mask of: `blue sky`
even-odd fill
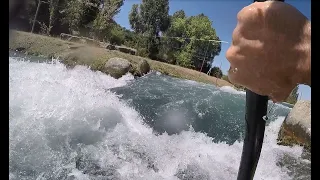
[[[169,14],[172,14],[177,11],[183,9],[187,16],[197,15],[198,14],[203,13],[209,17],[212,21],[217,34],[221,40],[231,42],[232,38],[232,33],[237,23],[236,16],[238,12],[244,7],[248,5],[253,2],[250,0],[171,0],[169,5],[170,7]],[[130,29],[130,26],[128,18],[129,13],[133,4],[136,4],[142,2],[139,0],[125,0],[124,4],[121,8],[120,13],[116,16],[115,20],[122,26]],[[215,57],[214,61],[214,65],[219,67],[221,66],[222,71],[226,75],[230,65],[225,56],[226,51],[231,44],[222,43],[222,48],[219,56]],[[311,20],[311,0],[286,0],[286,2],[292,5],[302,12],[303,14]],[[302,94],[301,99],[311,99],[311,90],[309,86],[300,85],[299,89],[299,93]]]

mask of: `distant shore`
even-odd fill
[[[24,52],[25,54],[50,58],[55,57],[60,59],[62,63],[66,64],[66,66],[85,65],[90,66],[92,70],[97,70],[102,71],[104,65],[111,57],[117,57],[127,59],[133,66],[137,66],[138,62],[142,59],[146,59],[152,69],[167,75],[183,79],[187,79],[204,83],[213,84],[219,87],[226,86],[235,87],[227,81],[210,76],[204,73],[174,65],[124,53],[117,51],[83,44],[66,41],[56,38],[24,32],[18,31],[14,31],[11,33],[12,37],[9,44],[9,50]]]

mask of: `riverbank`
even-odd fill
[[[115,57],[127,59],[135,68],[139,62],[144,59],[149,63],[151,69],[173,77],[211,84],[221,87],[224,86],[229,86],[234,87],[232,84],[224,80],[209,76],[204,73],[174,65],[161,62],[141,57],[103,48],[72,42],[66,41],[56,38],[24,32],[18,31],[12,31],[12,38],[9,44],[9,50],[19,50],[30,55],[48,57],[46,58],[59,57],[60,61],[70,67],[77,65],[85,65],[90,66],[92,70],[102,70],[106,62],[111,58]]]

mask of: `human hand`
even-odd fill
[[[311,22],[300,12],[292,6],[283,2],[268,1],[264,2],[256,2],[242,9],[238,14],[238,23],[232,35],[232,44],[226,53],[226,57],[230,63],[229,76],[229,80],[233,83],[244,86],[257,94],[269,96],[275,102],[284,101],[289,95],[294,87],[300,84],[306,84],[311,86],[311,73],[310,66],[311,62],[310,58],[311,54]]]

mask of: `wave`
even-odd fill
[[[125,86],[133,81],[134,77],[129,74],[119,79],[115,79],[100,72],[92,72],[88,67],[78,66],[73,69],[68,69],[62,64],[56,61],[52,63],[36,63],[9,58],[9,151],[9,179],[126,179],[153,180],[196,179],[236,179],[243,143],[238,141],[230,145],[225,142],[213,142],[213,138],[201,132],[196,132],[191,128],[176,134],[170,135],[166,133],[160,134],[155,134],[152,128],[146,124],[143,116],[125,100],[120,99],[119,95],[109,89]],[[286,147],[277,145],[276,136],[284,117],[278,117],[276,121],[270,123],[266,129],[265,140],[256,174],[255,179],[291,179],[288,168],[277,165],[281,157],[288,156],[299,159],[302,152],[301,147]]]

